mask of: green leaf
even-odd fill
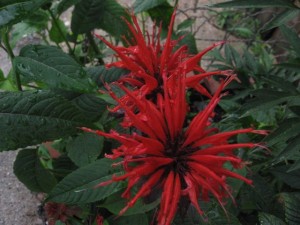
[[[269,146],[271,146],[277,143],[281,142],[285,142],[294,137],[298,135],[299,135],[300,119],[300,118],[290,118],[285,120],[280,124],[278,125],[280,126],[263,140],[267,142]]]
[[[284,161],[285,160],[289,159],[293,160],[293,157],[297,154],[299,154],[300,150],[300,132],[298,132],[298,136],[293,139],[278,155],[274,160],[276,162]],[[297,124],[300,125],[300,123]],[[274,139],[277,137],[273,138]]]
[[[13,63],[16,70],[27,82],[35,81],[36,82],[40,82],[46,84],[49,88],[54,89],[58,89],[71,90],[81,92],[92,92],[96,91],[96,86],[88,76],[83,68],[75,60],[65,53],[59,49],[55,47],[50,46],[34,45],[28,45],[23,48],[20,53],[20,56],[15,58]]]
[[[104,30],[110,34],[114,36],[119,37],[127,34],[128,30],[126,23],[123,21],[122,17],[127,18],[128,15],[123,7],[114,0],[85,0],[75,5],[75,8],[72,15],[71,28],[72,32],[76,35],[89,32],[95,28],[99,28]]]
[[[149,224],[148,220],[147,215],[143,214],[140,214],[132,216],[117,217],[113,216],[108,219],[109,223],[109,225],[147,225]]]
[[[128,201],[128,199],[120,198],[121,194],[119,192],[109,197],[101,206],[107,209],[111,212],[116,215],[118,215],[123,208],[127,205]],[[128,210],[122,215],[126,216],[139,214],[147,212],[153,209],[160,204],[160,199],[157,199],[157,200],[151,203],[146,204],[141,201],[143,200],[138,200],[134,205],[133,207],[128,208]]]
[[[284,24],[290,20],[296,17],[300,12],[300,10],[298,9],[288,9],[278,15],[275,16],[274,19],[273,19],[265,25],[262,31],[266,31],[276,27],[278,27]]]
[[[293,193],[281,193],[279,197],[279,202],[283,202],[284,203],[285,215],[285,220],[287,221],[288,225],[299,225],[300,223],[300,193],[295,192]]]
[[[288,1],[284,0],[233,0],[235,1],[230,1],[222,3],[211,5],[211,7],[222,8],[229,8],[227,7],[236,8],[257,8],[272,7],[291,8],[297,8],[294,4]]]
[[[41,5],[50,0],[2,0],[0,3],[0,28],[5,25],[9,26],[19,22],[20,21],[25,19],[26,18],[31,16],[33,12],[35,12]]]
[[[44,141],[48,141],[74,134],[78,132],[78,127],[88,125],[80,111],[69,102],[66,100],[48,91],[43,91],[35,92],[25,91],[23,92],[0,92],[0,128],[3,132],[0,136],[0,151],[6,150],[10,150],[25,147],[31,145],[38,144]]]
[[[53,168],[51,172],[55,175],[55,177],[59,180],[63,179],[63,178],[78,168],[71,160],[67,155],[63,154],[58,158],[52,159],[52,166]]]
[[[275,168],[270,170],[271,173],[279,179],[293,188],[300,189],[300,178],[299,180],[300,174],[300,170],[295,170],[291,172],[289,172],[287,171],[291,168],[290,167],[289,165],[282,165],[284,166],[279,166]]]
[[[82,0],[64,0],[60,1],[56,8],[56,12],[59,16],[60,15],[69,8],[74,5],[80,2]]]
[[[260,212],[258,216],[260,224],[261,225],[286,225],[286,223],[284,222],[279,218],[273,215],[267,213],[261,212]]]
[[[66,148],[68,153],[68,155],[75,164],[80,167],[87,165],[95,161],[102,151],[104,138],[95,134],[91,133],[83,133],[75,138],[75,139],[69,142]]]
[[[294,30],[283,25],[279,27],[281,28],[280,29],[285,38],[286,38],[293,49],[297,55],[299,58],[300,56],[300,44],[299,46],[300,39],[297,32]]]
[[[98,66],[96,67],[92,67],[86,68],[86,72],[99,87],[103,87],[105,83],[111,83],[118,80],[121,77],[129,73],[127,70],[114,67],[110,68],[111,69],[106,69],[105,66]]]
[[[152,20],[152,21],[156,21],[157,25],[158,24],[162,23],[162,28],[166,30],[168,30],[169,25],[173,11],[174,11],[174,7],[173,7],[167,2],[165,2],[156,7],[149,9],[148,12]]]
[[[27,149],[21,150],[18,154],[14,163],[14,172],[17,178],[30,190],[36,192],[42,192],[47,193],[51,191],[56,184],[56,180],[54,176],[47,170],[42,165],[36,148],[32,149]]]
[[[67,37],[67,28],[62,20],[58,19],[56,19],[55,23],[52,19],[52,24],[49,33],[50,40],[56,43],[60,43],[65,41],[64,38],[66,35]],[[63,31],[62,32],[64,36],[63,37],[61,33],[59,32]],[[59,28],[57,26],[58,24]]]
[[[146,11],[153,8],[158,6],[166,2],[166,0],[146,0],[148,1],[142,0],[136,0],[133,5],[134,11],[134,13],[139,13],[145,11]]]
[[[196,43],[195,36],[190,33],[183,32],[179,32],[178,35],[184,38],[180,39],[179,43],[178,43],[180,46],[185,45],[188,47],[188,52],[191,54],[197,54],[198,52]]]
[[[81,167],[68,175],[61,181],[57,184],[53,190],[51,191],[47,200],[49,201],[58,202],[69,204],[81,204],[93,202],[103,199],[120,190],[124,187],[122,182],[113,182],[112,184],[95,188],[95,186],[102,182],[106,181],[111,179],[111,175],[116,171],[112,167],[112,160],[103,158],[105,159],[98,160],[86,166]]]
[[[292,101],[299,98],[299,94],[295,94],[288,92],[278,91],[270,89],[260,89],[262,90],[258,90],[251,92],[255,97],[254,99],[249,101],[242,107],[242,111],[246,113],[246,115],[248,115],[257,111],[264,110],[268,110],[271,108],[280,104],[286,103],[290,101]]]
[[[295,72],[300,73],[300,64],[298,63],[299,64],[295,63],[283,63],[275,65],[280,68],[282,68],[294,71]]]
[[[189,19],[187,19],[183,21],[179,24],[178,23],[177,30],[183,30],[189,28],[195,23],[195,19],[187,18]]]

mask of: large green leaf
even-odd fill
[[[17,178],[30,190],[36,192],[43,192],[47,193],[51,191],[51,190],[56,184],[56,180],[54,176],[47,170],[42,165],[36,148],[32,149],[27,149],[21,150],[18,154],[14,163],[14,172]]]
[[[34,12],[43,4],[50,0],[2,0],[0,3],[0,28],[5,25],[12,25],[26,18],[31,16],[33,12]]]
[[[248,115],[254,112],[259,111],[268,110],[271,108],[280,104],[286,103],[290,101],[294,101],[294,100],[299,98],[299,94],[295,93],[272,90],[273,89],[260,89],[262,90],[258,90],[251,92],[256,98],[253,99],[249,101],[242,107],[242,111],[244,111],[246,115]]]
[[[300,119],[300,118],[295,117],[297,118],[290,118],[283,121],[276,130],[266,137],[265,140],[268,144],[270,146],[272,146],[274,144],[281,142],[285,142],[294,137],[298,135],[299,135]]]
[[[101,98],[101,94],[84,94],[76,92],[60,91],[56,91],[56,93],[62,96],[70,101],[80,110],[87,120],[94,122],[98,120],[101,116],[107,109],[107,103],[102,99]]]
[[[84,0],[77,4],[76,5],[72,15],[71,26],[72,31],[75,35],[88,32],[96,28],[102,29],[114,36],[120,37],[121,35],[125,35],[128,31],[126,24],[121,17],[128,17],[127,13],[126,13],[124,8],[114,0]]]
[[[107,198],[107,200],[100,206],[107,209],[116,215],[118,215],[121,210],[125,207],[128,202],[128,199],[120,198],[121,194],[122,193],[117,193]],[[157,199],[157,200],[148,204],[142,202],[142,200],[138,200],[133,207],[131,207],[122,215],[126,216],[144,213],[153,209],[160,203],[160,199]]]
[[[137,13],[141,12],[146,11],[162,4],[168,1],[164,0],[146,0],[148,1],[142,0],[136,0],[133,5],[134,11],[136,13]]]
[[[79,110],[68,101],[48,91],[41,91],[35,92],[27,91],[25,92],[0,92],[0,128],[2,131],[0,137],[0,151],[16,149],[30,145],[38,144],[44,141],[48,141],[74,134],[78,132],[78,127],[86,125],[85,119]]]
[[[300,189],[300,178],[299,180],[300,174],[300,170],[296,170],[289,172],[288,171],[290,167],[288,165],[285,165],[274,168],[270,172],[274,175],[279,179],[293,188]]]
[[[267,213],[261,212],[260,212],[258,216],[259,218],[260,225],[286,225],[286,223],[284,222],[279,218],[273,215]]]
[[[69,8],[74,5],[80,2],[82,0],[64,0],[60,1],[56,8],[56,12],[59,16],[61,14]]]
[[[86,73],[84,69],[71,57],[59,49],[55,47],[50,46],[34,45],[28,45],[23,48],[20,53],[20,56],[14,59],[14,67],[19,74],[28,82],[32,81],[39,82],[46,84],[49,88],[56,89],[61,89],[77,91],[82,92],[92,92],[96,90],[96,86],[89,77]]]
[[[108,220],[109,221],[109,225],[147,225],[149,224],[148,219],[146,214],[137,214],[139,215],[129,216],[120,217],[116,218],[115,216],[110,217]]]
[[[99,87],[103,87],[106,83],[111,83],[118,80],[121,77],[129,73],[127,70],[122,69],[114,67],[110,68],[111,69],[106,69],[105,66],[99,66],[95,67],[91,67],[87,68],[86,69],[87,74],[91,77],[94,82],[96,82]]]
[[[299,46],[300,39],[297,32],[294,30],[283,25],[279,27],[284,36],[288,41],[291,46],[297,55],[299,58],[300,56],[300,44]],[[298,10],[300,11],[299,8]]]
[[[273,19],[264,26],[263,31],[269,30],[273,28],[278,27],[292,19],[296,17],[300,12],[300,10],[298,9],[288,9],[278,15],[275,16],[274,19]]]
[[[274,160],[276,162],[278,162],[286,160],[293,160],[295,159],[294,156],[300,153],[300,130],[298,133],[299,135],[289,142],[287,146],[280,152]],[[291,133],[293,136],[293,131]],[[300,126],[300,123],[297,124]],[[272,139],[276,139],[276,136],[275,138]]]
[[[100,183],[111,179],[111,174],[113,174],[116,170],[112,168],[112,160],[104,158],[88,165],[80,168],[66,176],[63,180],[59,182],[51,192],[47,200],[50,201],[59,202],[69,204],[77,204],[94,202],[103,199],[120,190],[124,187],[122,182],[113,182],[112,184],[95,188],[96,185]]]
[[[297,8],[294,4],[288,1],[284,0],[233,0],[235,1],[230,1],[216,4],[212,5],[212,7],[225,8],[229,7],[236,8],[257,8],[272,7],[291,8]]]
[[[67,146],[68,155],[76,165],[80,167],[83,166],[87,165],[95,161],[102,151],[104,138],[95,134],[91,133],[83,133],[75,138],[75,139],[69,142]]]
[[[279,196],[279,202],[283,203],[284,204],[285,218],[285,219],[288,224],[289,225],[299,225],[300,223],[300,193],[295,192],[293,193],[281,193]]]

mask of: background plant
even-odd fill
[[[125,205],[125,200],[118,198],[126,184],[117,182],[113,186],[91,189],[94,185],[108,178],[114,171],[111,167],[111,162],[103,158],[104,154],[117,144],[94,135],[81,132],[78,127],[84,126],[107,131],[112,128],[123,129],[118,125],[121,119],[118,115],[108,113],[107,108],[113,103],[107,95],[99,93],[97,89],[103,89],[104,82],[111,83],[127,72],[116,68],[106,69],[103,64],[111,52],[91,34],[96,29],[100,29],[116,44],[122,42],[121,36],[130,36],[121,17],[128,17],[126,9],[116,1],[106,0],[67,1],[31,0],[12,0],[0,2],[0,11],[1,47],[5,49],[12,62],[13,67],[7,75],[0,72],[0,124],[3,131],[0,136],[0,151],[20,149],[14,165],[14,171],[19,180],[32,191],[46,193],[46,201],[57,202],[72,207],[80,207],[80,213],[68,215],[68,219],[56,224],[96,224],[97,215],[103,215],[106,224],[150,224],[153,212],[158,202],[150,203],[140,202],[122,217],[115,219],[114,215]],[[228,218],[215,202],[201,203],[210,224],[299,224],[300,218],[297,212],[299,205],[300,142],[299,61],[299,39],[297,31],[287,23],[299,15],[299,1],[270,0],[250,1],[239,0],[218,4],[213,7],[226,7],[226,11],[217,11],[213,8],[208,9],[216,15],[217,26],[238,37],[245,39],[245,47],[240,50],[228,45],[213,54],[214,61],[211,67],[236,70],[240,81],[227,88],[233,95],[222,100],[219,114],[222,119],[218,124],[222,130],[252,126],[273,131],[264,141],[270,150],[269,154],[255,150],[249,152],[239,151],[242,157],[252,162],[251,169],[251,177],[254,181],[254,188],[232,181],[231,185],[235,191],[238,207],[229,202],[227,206],[229,214]],[[175,2],[171,1],[137,1],[133,5],[134,10],[140,17],[143,24],[147,18],[162,22],[163,30],[167,27]],[[187,44],[192,53],[197,52],[196,38],[193,34],[195,23],[189,18],[176,26],[175,35],[180,36],[185,35],[180,44]],[[285,57],[278,58],[274,45],[266,40],[264,34],[273,29],[279,29],[286,41]],[[41,43],[24,46],[18,55],[14,55],[12,48],[20,42],[22,35],[33,33],[42,39]],[[173,224],[200,224],[204,222],[191,207],[186,213],[185,220],[178,216]],[[267,24],[262,24],[253,16],[263,8],[268,10],[271,6],[280,9]],[[62,13],[73,6],[70,28],[62,22]],[[204,103],[195,93],[191,93],[190,102],[198,109]],[[237,27],[231,24],[239,22],[239,15],[246,18]],[[237,139],[248,140],[252,138],[241,134]],[[58,154],[54,157],[52,148]]]

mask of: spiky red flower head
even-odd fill
[[[121,47],[115,46],[97,34],[96,36],[100,39],[108,46],[115,51],[116,55],[119,59],[119,61],[106,65],[108,67],[117,67],[129,70],[129,74],[121,79],[117,82],[129,84],[136,88],[138,93],[149,98],[156,98],[156,94],[163,92],[163,76],[170,77],[174,76],[180,69],[180,73],[186,76],[185,85],[195,89],[203,95],[211,98],[211,94],[199,83],[204,79],[214,75],[226,75],[231,74],[231,71],[220,71],[206,72],[199,64],[203,56],[212,49],[219,45],[223,44],[225,42],[221,42],[214,44],[195,55],[189,55],[187,46],[182,46],[175,50],[179,40],[171,40],[175,17],[175,11],[172,16],[166,40],[164,44],[161,44],[160,39],[160,28],[158,31],[154,25],[151,37],[148,33],[145,38],[140,28],[136,17],[132,15],[133,24],[127,21],[126,22],[129,29],[132,34],[133,39],[128,42],[129,47]],[[196,74],[192,76],[187,76],[191,72],[196,72]]]
[[[224,203],[223,199],[231,196],[230,188],[226,183],[226,178],[231,177],[242,180],[250,185],[252,181],[223,167],[225,162],[229,162],[236,168],[241,168],[244,164],[242,160],[234,154],[234,150],[241,148],[252,148],[259,145],[252,143],[229,143],[228,140],[235,135],[243,133],[252,133],[265,134],[265,132],[250,128],[224,132],[220,132],[212,126],[210,118],[220,99],[221,91],[233,78],[232,76],[223,81],[217,91],[212,97],[206,108],[195,116],[187,126],[186,117],[188,109],[186,102],[185,76],[181,75],[173,79],[163,76],[163,94],[158,94],[157,105],[145,98],[139,98],[130,91],[121,85],[121,87],[135,104],[135,109],[129,107],[117,98],[114,93],[110,92],[111,96],[120,104],[136,132],[130,135],[120,134],[113,130],[109,133],[84,128],[84,130],[97,133],[99,135],[119,141],[123,145],[113,150],[112,154],[106,156],[113,159],[121,158],[125,173],[121,176],[114,176],[111,181],[105,182],[99,185],[106,185],[114,181],[127,180],[128,186],[122,196],[130,199],[127,205],[120,213],[121,214],[134,205],[139,198],[149,195],[154,188],[162,190],[159,214],[157,220],[159,225],[170,225],[176,213],[180,199],[185,195],[200,214],[203,214],[197,200],[208,200],[210,195],[215,197],[222,207]],[[133,197],[130,196],[131,188],[142,183],[139,190]]]

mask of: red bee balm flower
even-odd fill
[[[221,42],[214,44],[195,55],[190,55],[188,52],[187,46],[182,46],[175,50],[179,40],[171,40],[175,16],[175,12],[174,12],[170,23],[167,37],[164,45],[161,44],[160,39],[160,33],[161,29],[157,30],[155,26],[153,26],[153,32],[151,37],[148,33],[145,39],[140,28],[136,17],[132,14],[133,25],[127,21],[126,22],[129,29],[132,34],[133,39],[128,42],[129,47],[121,47],[115,46],[104,39],[102,36],[95,35],[100,39],[108,46],[115,51],[119,61],[107,65],[108,68],[113,66],[129,70],[129,73],[118,81],[120,83],[126,83],[131,85],[136,88],[138,93],[142,95],[148,95],[148,98],[156,98],[156,94],[161,92],[163,84],[162,85],[163,76],[170,77],[180,69],[182,74],[186,76],[185,85],[195,89],[202,94],[208,97],[212,96],[199,82],[213,75],[223,75],[227,76],[232,71],[218,71],[206,72],[199,64],[203,56],[204,55],[215,47],[224,43],[225,42]],[[197,73],[193,76],[187,76],[187,75],[194,72]],[[128,96],[124,96],[125,100]]]
[[[130,99],[135,104],[135,108],[129,107],[121,101],[109,90],[110,94],[118,103],[130,120],[131,126],[138,131],[130,135],[120,134],[115,131],[108,133],[100,131],[93,131],[87,128],[82,129],[119,141],[122,145],[114,150],[112,154],[106,157],[114,159],[123,158],[122,163],[125,171],[124,175],[114,177],[109,181],[99,184],[103,186],[115,181],[128,180],[128,185],[122,197],[129,198],[128,205],[120,212],[121,216],[128,208],[133,206],[139,198],[149,195],[155,187],[162,190],[160,208],[157,220],[159,225],[170,225],[176,213],[181,196],[186,196],[199,213],[203,213],[197,200],[208,200],[210,194],[215,197],[222,207],[226,203],[222,200],[231,195],[230,188],[226,183],[226,178],[231,177],[242,180],[250,185],[252,181],[223,167],[225,162],[229,162],[236,168],[242,168],[245,163],[233,153],[235,149],[242,148],[252,148],[260,145],[253,143],[228,143],[228,139],[238,134],[247,133],[265,134],[267,132],[250,128],[231,131],[221,132],[211,126],[210,119],[216,106],[220,99],[222,89],[234,78],[231,76],[221,83],[217,91],[212,97],[206,108],[193,118],[186,128],[186,116],[188,109],[186,101],[185,76],[181,75],[174,79],[169,79],[164,75],[163,80],[163,94],[158,94],[156,105],[149,100],[135,96],[131,91],[120,85]],[[140,188],[133,198],[130,194],[131,190],[136,184]]]

